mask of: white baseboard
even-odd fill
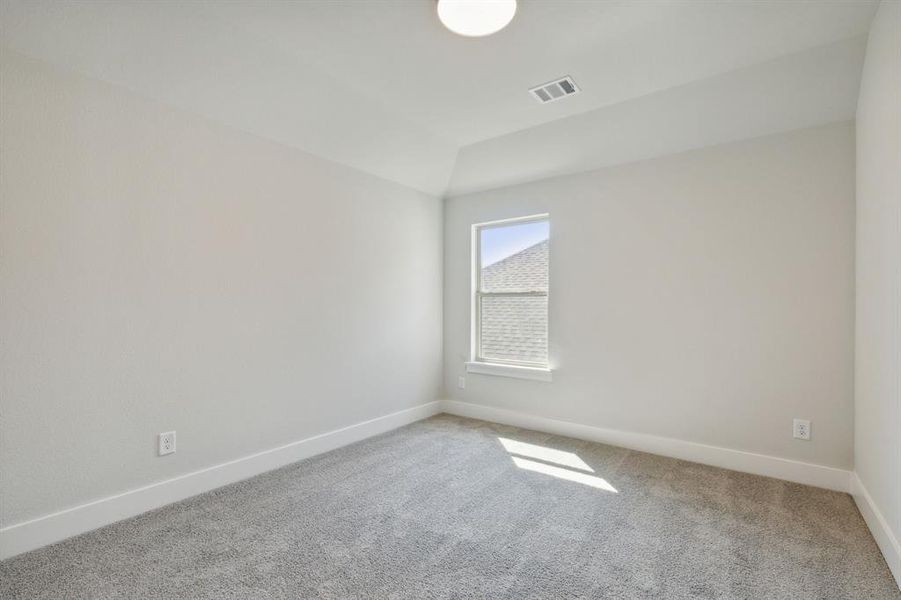
[[[483,420],[612,445],[743,472],[751,473],[847,493],[850,491],[850,471],[819,465],[670,438],[585,425],[476,404],[450,400],[441,400],[441,408],[444,413]]]
[[[234,482],[392,430],[439,413],[439,402],[435,401],[308,438],[231,461],[131,490],[0,529],[0,560],[50,544]]]
[[[901,543],[889,526],[888,522],[883,515],[858,476],[855,471],[851,477],[851,492],[860,512],[874,537],[900,589],[901,587]]]

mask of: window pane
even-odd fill
[[[501,292],[548,291],[548,237],[549,229],[547,220],[522,224],[482,229],[480,233],[481,264],[480,290],[484,292]]]
[[[500,297],[490,296],[481,298],[480,341],[481,359],[490,359],[529,362],[545,364],[547,360],[547,313],[548,301],[547,296],[528,296]]]

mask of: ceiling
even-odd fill
[[[0,5],[0,40],[11,50],[126,88],[138,94],[436,195],[457,194],[807,126],[853,118],[867,30],[879,0],[721,0],[713,3],[690,0],[603,1],[523,0],[510,27],[489,38],[463,38],[446,31],[436,19],[434,0],[179,1],[5,0]],[[528,88],[567,74],[583,89],[582,94],[542,106],[527,93]]]

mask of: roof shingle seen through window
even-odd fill
[[[497,262],[481,269],[481,292],[501,292],[548,291],[548,240],[544,240]]]
[[[483,297],[481,301],[480,358],[539,363],[547,363],[547,296],[531,296],[519,297],[507,296],[503,297]],[[544,240],[491,265],[481,269],[481,292],[531,292],[548,290],[548,240]]]

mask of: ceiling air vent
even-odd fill
[[[529,92],[541,103],[549,103],[571,95],[577,94],[581,91],[571,77],[567,76],[560,79],[530,89]]]

